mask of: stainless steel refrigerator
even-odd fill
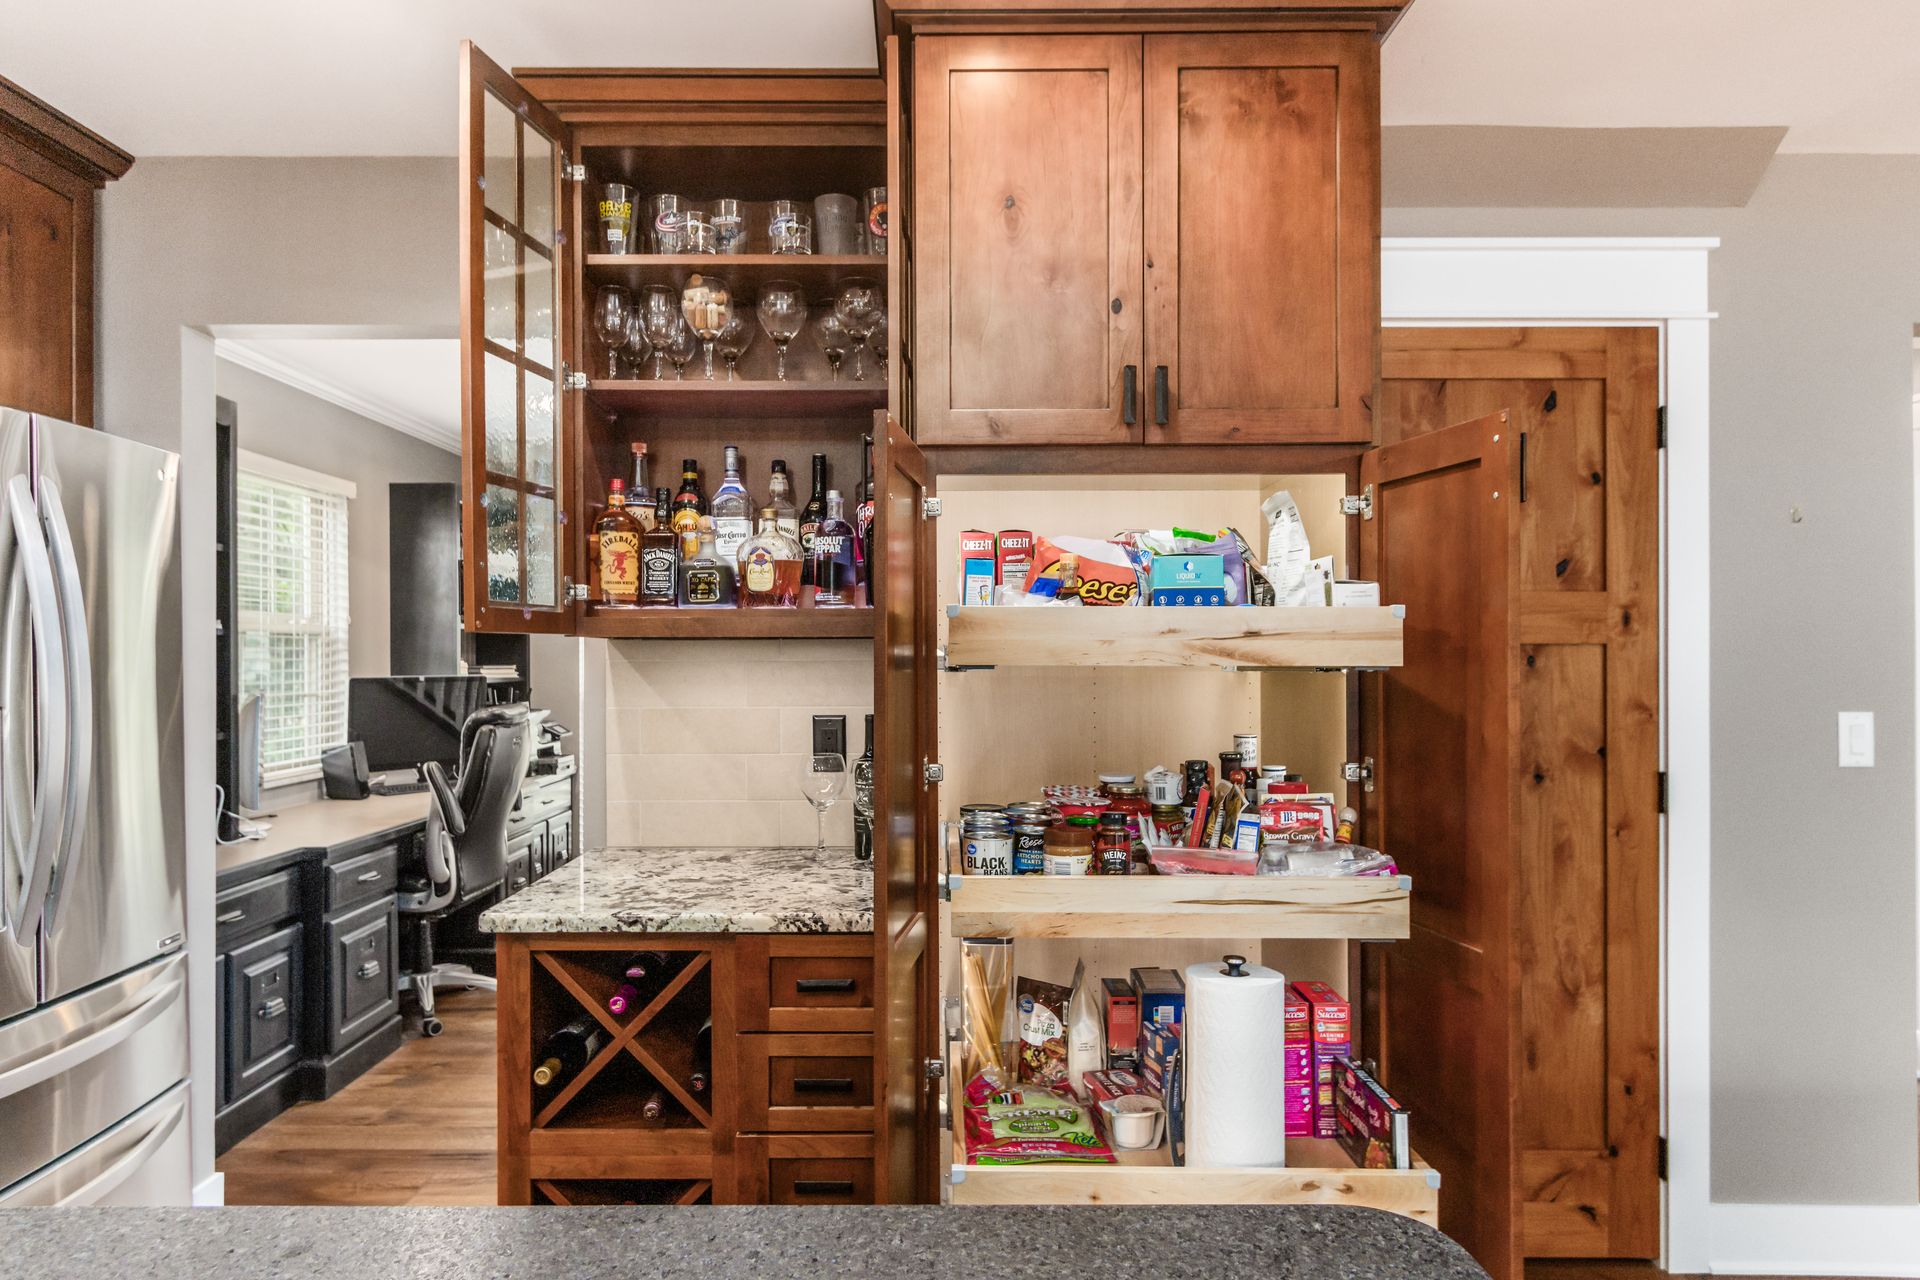
[[[45,1204],[185,1204],[190,1198],[184,875],[182,692],[176,455],[21,410],[0,409],[0,1136],[0,1207]]]

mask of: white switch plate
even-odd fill
[[[1839,767],[1865,768],[1874,766],[1874,712],[1846,712],[1838,713],[1839,737]]]

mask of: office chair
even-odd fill
[[[495,989],[495,980],[462,965],[433,962],[433,924],[501,889],[506,873],[506,827],[531,759],[534,735],[525,704],[509,704],[476,711],[463,726],[458,773],[451,784],[437,761],[422,765],[432,799],[424,843],[424,866],[402,879],[397,901],[408,951],[401,982],[414,990],[421,1008],[423,1034],[435,1037],[444,1028],[434,1011],[434,990],[438,985]]]

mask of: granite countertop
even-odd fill
[[[1483,1280],[1487,1275],[1463,1250],[1432,1228],[1385,1212],[1344,1206],[948,1207],[512,1208],[309,1208],[0,1210],[0,1248],[11,1280],[117,1280],[129,1274],[245,1280],[469,1280],[589,1280],[600,1277],[698,1277],[708,1280],[773,1277],[914,1277],[918,1280],[1022,1275],[1055,1280],[1253,1276],[1268,1280]]]
[[[498,933],[867,933],[873,929],[872,864],[855,860],[850,849],[829,849],[823,857],[810,848],[710,849],[653,847],[592,850],[484,912],[479,922],[482,930]]]

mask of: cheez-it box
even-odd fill
[[[1035,543],[1034,533],[1022,530],[1003,530],[998,533],[996,545],[997,581],[1001,585],[1024,591],[1031,570]]]

